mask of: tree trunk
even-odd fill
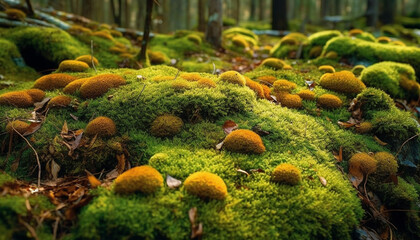
[[[250,19],[251,21],[255,21],[256,19],[256,4],[257,6],[256,0],[250,0]]]
[[[182,21],[182,20],[186,13],[185,12],[185,1],[183,0],[170,0],[170,30],[172,31],[176,30],[183,29],[185,25],[185,21]]]
[[[122,14],[122,0],[118,0],[118,9],[116,9],[115,0],[110,0],[111,9],[113,17],[114,23],[118,25],[119,26],[121,26]]]
[[[287,0],[272,0],[272,29],[275,30],[286,30],[288,29],[287,12]]]
[[[365,15],[367,20],[367,26],[373,27],[376,28],[378,19],[378,11],[379,7],[378,0],[368,0],[367,3],[367,7]]]
[[[265,0],[259,0],[259,21],[263,21],[264,20],[265,12]]]
[[[208,1],[208,23],[206,33],[206,41],[207,41],[212,45],[217,48],[221,48],[222,25],[222,18],[223,14],[222,5],[222,0],[211,0],[213,1]]]
[[[152,18],[153,4],[154,0],[147,0],[146,7],[146,15],[144,23],[143,39],[142,40],[140,53],[138,54],[137,59],[140,63],[144,66],[148,65],[146,56],[147,52],[147,47],[149,40],[149,36]]]
[[[31,0],[26,0],[27,9],[29,14],[27,15],[30,17],[34,16],[34,11],[32,5]]]
[[[325,17],[326,15],[327,17],[327,8],[328,10],[327,0],[321,0],[321,7],[320,11],[321,9],[320,13],[321,19],[322,21]]]
[[[206,0],[199,0],[198,3],[198,31],[203,32],[205,32],[206,28],[205,13],[206,6],[205,8],[205,6]]]
[[[334,14],[338,16],[341,15],[341,0],[335,0],[335,6],[334,10],[335,8],[335,12]]]
[[[396,8],[396,0],[384,0],[382,1],[383,7],[381,12],[380,19],[382,24],[390,24],[394,23],[395,12]]]
[[[94,4],[93,0],[84,0],[83,2],[82,9],[82,13],[81,15],[88,18],[93,19],[92,14],[93,16],[93,10],[94,12],[93,5]]]
[[[240,13],[241,15],[240,8],[240,0],[235,0],[234,4],[233,11],[234,15],[233,15],[236,22],[236,25],[239,25],[240,19]]]

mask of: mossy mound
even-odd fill
[[[77,92],[80,88],[89,78],[82,78],[73,81],[69,83],[64,87],[63,92],[67,94],[73,94]]]
[[[356,125],[355,131],[360,134],[365,134],[371,132],[371,131],[373,127],[372,123],[368,122],[363,122],[358,126]]]
[[[339,71],[341,72],[331,73],[327,73],[322,76],[320,80],[320,85],[325,88],[328,89],[339,92],[350,94],[355,94],[359,93],[364,89],[366,88],[365,84],[361,81],[355,77],[353,73],[349,71]]]
[[[94,136],[96,135],[100,137],[109,137],[115,135],[117,131],[114,121],[110,118],[101,116],[96,118],[89,122],[86,128],[85,132],[87,135]]]
[[[72,99],[71,97],[63,95],[59,95],[59,96],[52,97],[48,103],[48,107],[66,107],[71,104]]]
[[[365,88],[361,93],[357,95],[356,99],[360,103],[362,112],[364,117],[370,119],[372,118],[372,114],[376,111],[386,111],[391,109],[395,106],[393,100],[388,94],[381,90],[373,88]]]
[[[299,95],[302,99],[307,100],[315,100],[315,93],[312,91],[308,89],[305,89],[300,91],[296,94]]]
[[[281,79],[276,81],[273,84],[273,91],[276,92],[280,92],[284,91],[286,92],[290,92],[298,86],[294,83],[284,79]]]
[[[381,89],[389,94],[393,97],[404,98],[416,98],[419,96],[420,88],[416,80],[415,71],[411,65],[393,62],[381,62],[372,65],[367,68],[362,72],[361,77],[362,81],[368,86],[377,88]]]
[[[246,82],[246,86],[248,87],[255,92],[258,98],[263,99],[265,98],[263,87],[257,82],[256,82],[245,76]]]
[[[184,187],[187,192],[193,195],[195,195],[201,198],[208,199],[216,199],[221,200],[226,198],[227,194],[227,188],[225,183],[222,178],[214,174],[206,172],[197,172],[192,174],[185,180]]]
[[[21,134],[23,134],[29,128],[30,124],[27,123],[19,120],[15,120],[11,122],[8,122],[5,129],[5,130],[10,133],[16,131]]]
[[[149,59],[149,60],[152,65],[163,64],[167,63],[169,62],[169,58],[163,53],[158,51],[149,51],[147,52]]]
[[[379,152],[375,153],[374,157],[377,161],[377,169],[375,173],[377,176],[384,177],[389,177],[389,176],[397,173],[398,169],[398,165],[397,161],[393,155],[387,152]]]
[[[350,158],[349,163],[349,171],[350,173],[355,172],[359,172],[365,175],[371,174],[375,172],[377,168],[377,160],[366,153],[356,153]]]
[[[172,115],[166,114],[156,118],[152,123],[150,130],[150,131],[153,136],[160,137],[171,137],[179,133],[184,124],[181,118]]]
[[[35,102],[41,102],[44,98],[46,94],[45,92],[39,89],[29,89],[25,91],[27,92],[26,93],[30,95],[34,103]]]
[[[360,76],[362,72],[366,67],[362,65],[357,65],[353,67],[351,71],[355,76]]]
[[[301,179],[301,171],[297,168],[291,164],[286,163],[282,163],[275,168],[271,175],[272,175],[272,180],[273,182],[289,184],[290,185],[296,185],[300,183]]]
[[[334,67],[333,67],[329,65],[323,65],[319,67],[318,70],[324,73],[334,73],[335,71]]]
[[[303,33],[292,32],[280,39],[280,41],[276,44],[273,47],[270,51],[270,56],[278,58],[295,58],[300,44],[306,43],[307,39],[306,35],[302,34]]]
[[[289,108],[295,108],[297,109],[302,107],[302,100],[300,96],[295,94],[289,94],[288,92],[280,91],[281,92],[277,92],[275,96],[276,96],[278,102],[280,102],[282,107],[283,106]]]
[[[29,94],[25,91],[14,91],[12,92],[8,92],[0,95],[0,105],[5,105],[17,107],[29,107],[33,105],[33,100]]]
[[[342,36],[341,32],[336,30],[329,30],[327,31],[321,31],[313,34],[308,37],[308,39],[309,43],[313,46],[323,46],[331,39],[335,37]]]
[[[263,66],[277,70],[282,69],[286,64],[283,60],[275,58],[266,58],[261,64],[261,66]]]
[[[85,63],[89,65],[89,67],[93,67],[93,65],[97,67],[98,65],[99,67],[99,62],[96,57],[95,57],[91,55],[82,55],[80,56],[79,56],[74,60],[79,61],[80,61]]]
[[[334,95],[330,94],[324,94],[320,96],[319,96],[317,100],[317,102],[321,107],[328,108],[339,108],[342,106],[342,102],[340,98]]]
[[[250,130],[241,129],[232,132],[228,135],[224,141],[223,147],[230,151],[242,153],[248,153],[261,154],[265,151],[265,147],[262,141],[260,136],[254,132]]]
[[[67,74],[61,73],[55,73],[53,74],[45,75],[45,76],[38,78],[35,82],[33,87],[36,88],[43,90],[52,90],[56,89],[63,88],[68,84],[73,81],[76,80],[76,77]]]
[[[229,71],[222,73],[219,77],[219,81],[222,81],[234,84],[236,84],[241,86],[245,86],[246,82],[245,78],[239,73],[235,71]]]
[[[161,174],[157,170],[152,167],[146,165],[142,166],[131,168],[133,169],[128,170],[119,176],[117,178],[115,181],[114,190],[116,193],[123,194],[132,194],[136,192],[141,192],[145,194],[149,194],[156,191],[163,186],[163,179]]]
[[[109,89],[118,87],[122,85],[126,84],[126,82],[124,78],[119,75],[115,74],[102,74],[90,78],[83,82],[81,86],[80,87],[80,93],[82,97],[87,98],[96,98],[101,96],[107,92],[109,91]]]
[[[180,75],[180,77],[186,80],[191,81],[198,81],[202,78],[199,73],[184,73]]]
[[[197,81],[198,86],[201,87],[205,87],[214,88],[216,87],[216,83],[211,79],[207,78],[201,78],[201,79]]]
[[[17,20],[24,20],[26,18],[26,14],[22,11],[18,9],[10,8],[9,8],[5,10],[5,14],[6,13],[8,19]]]
[[[86,63],[81,61],[73,60],[65,60],[61,62],[59,66],[58,71],[65,72],[83,72],[89,69],[89,65]]]

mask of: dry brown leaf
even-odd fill
[[[240,169],[236,169],[237,172],[245,174],[248,178],[249,174],[247,171]]]
[[[357,190],[359,186],[363,181],[363,177],[361,178],[354,176],[350,174],[348,174],[349,178],[349,179],[354,187],[355,187]]]
[[[343,122],[339,121],[337,122],[338,124],[339,125],[345,128],[349,128],[354,126],[357,124],[355,123]]]
[[[337,161],[338,162],[342,162],[343,158],[342,154],[343,150],[342,146],[341,145],[339,151],[338,155],[334,155],[334,156]]]
[[[376,136],[373,137],[375,141],[379,144],[383,146],[386,146],[387,144],[387,143],[382,141]]]
[[[51,174],[53,178],[53,180],[56,180],[58,176],[58,172],[60,171],[61,167],[53,160],[50,162]]]
[[[89,172],[90,171],[85,170],[85,171],[87,174],[88,181],[92,188],[96,188],[101,185],[101,183],[94,175]]]
[[[26,136],[32,134],[39,130],[42,124],[42,122],[32,122],[25,132],[21,135]]]
[[[227,120],[223,125],[223,127],[222,127],[226,135],[230,134],[230,133],[238,128],[238,126],[235,122],[231,120]]]
[[[319,179],[323,186],[326,186],[327,184],[327,182],[325,178],[321,176],[319,176]]]
[[[216,145],[216,150],[220,150],[222,147],[224,143],[224,139],[223,141]]]
[[[67,124],[67,123],[65,120],[64,123],[62,127],[61,134],[61,135],[65,135],[68,134],[69,130]]]
[[[170,189],[175,189],[181,186],[182,183],[183,182],[167,174],[166,178],[166,182],[167,184]]]
[[[117,178],[119,175],[118,171],[116,170],[118,169],[113,169],[113,170],[106,174],[106,179],[110,180],[113,179]]]

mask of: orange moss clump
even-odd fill
[[[163,187],[163,178],[161,174],[157,170],[150,166],[145,165],[141,166],[135,167],[128,170],[116,178],[115,182],[114,191],[120,194],[130,194],[138,192],[141,192],[145,194],[149,194],[154,192],[158,190],[159,188]]]
[[[267,83],[272,84],[278,79],[274,76],[261,76],[257,78],[260,82],[260,83],[268,85],[267,84]]]
[[[148,51],[147,53],[151,64],[155,65],[160,64],[164,64],[166,60],[167,57],[162,52],[154,51]]]
[[[114,37],[122,37],[123,35],[121,32],[113,29],[109,30],[110,34]]]
[[[273,87],[274,92],[279,92],[284,91],[289,92],[293,89],[294,89],[298,86],[294,83],[284,79],[281,79],[274,82]]]
[[[64,89],[63,90],[64,93],[69,94],[73,94],[77,91],[79,90],[83,83],[84,83],[90,78],[82,78],[73,81],[66,85]]]
[[[363,122],[358,126],[356,125],[355,131],[360,134],[363,134],[368,133],[372,130],[373,126],[370,122]]]
[[[349,172],[352,173],[363,173],[364,175],[369,174],[370,174],[376,171],[377,167],[377,160],[366,153],[356,153],[350,158],[349,163]]]
[[[122,85],[126,84],[126,82],[124,78],[116,74],[102,74],[90,78],[83,83],[80,88],[80,92],[83,98],[95,98],[101,96],[107,92],[109,91],[109,89],[118,87]]]
[[[341,72],[331,73],[327,73],[323,75],[322,76],[320,80],[320,85],[323,87],[334,91],[352,94],[360,93],[362,90],[366,88],[365,84],[359,79],[355,77],[355,76],[352,72],[348,71],[339,71]]]
[[[156,76],[152,78],[152,80],[157,82],[164,81],[174,80],[176,78],[173,76]]]
[[[321,55],[323,48],[322,46],[315,46],[311,48],[309,52],[309,57],[311,58],[315,58]]]
[[[197,81],[201,79],[201,78],[200,74],[196,73],[184,73],[180,75],[180,77],[186,80],[191,81]]]
[[[276,93],[277,102],[278,101],[280,102],[282,106],[289,108],[301,108],[302,106],[302,100],[299,95],[294,94],[290,94],[286,92],[282,91],[284,92],[280,92]]]
[[[246,86],[248,87],[255,92],[258,98],[263,99],[265,98],[264,93],[264,91],[261,85],[258,83],[245,76],[246,82]]]
[[[219,80],[222,81],[231,83],[236,84],[243,86],[245,85],[246,81],[244,77],[239,73],[235,71],[228,71],[223,73],[219,76]]]
[[[323,65],[319,67],[318,70],[325,73],[334,73],[335,71],[334,67],[333,67],[329,65]]]
[[[325,57],[329,59],[334,59],[338,58],[338,54],[334,51],[329,51],[331,52],[326,53]]]
[[[59,73],[56,73],[52,74],[46,75],[37,79],[34,84],[34,88],[37,88],[43,90],[52,90],[62,88],[66,86],[68,84],[76,79],[76,77],[68,75],[69,74]]]
[[[190,82],[187,81],[183,79],[177,79],[171,82],[171,84],[172,88],[174,88],[174,90],[178,91],[182,91],[188,89],[190,89],[192,87],[190,83]]]
[[[254,132],[250,130],[240,129],[241,130],[236,130],[232,132],[225,138],[224,142],[223,147],[232,152],[247,153],[262,154],[265,150],[265,146],[264,146],[260,136]]]
[[[355,36],[363,33],[363,30],[359,29],[353,29],[349,31],[349,35],[351,36]]]
[[[93,57],[90,55],[83,55],[81,56],[80,56],[75,59],[76,61],[80,61],[85,63],[89,65],[89,67],[93,67],[92,65],[92,61],[95,66],[98,66],[99,64],[98,60],[96,59],[98,58]]]
[[[404,42],[400,41],[392,41],[391,44],[399,46],[406,46],[406,44]]]
[[[10,8],[8,9],[6,9],[5,12],[6,14],[8,19],[17,20],[22,20],[26,18],[26,14],[22,11],[18,9]]]
[[[113,120],[107,117],[100,116],[90,121],[86,127],[85,133],[88,135],[92,136],[97,135],[100,137],[107,137],[115,135],[117,131],[115,124]]]
[[[271,93],[271,89],[267,86],[263,84],[261,84],[262,90],[263,88],[265,98],[268,100],[272,100]]]
[[[214,88],[216,87],[216,83],[211,79],[207,78],[201,78],[197,83],[199,87],[207,87]]]
[[[387,152],[379,152],[375,153],[374,157],[377,161],[377,169],[375,173],[376,175],[384,177],[387,177],[393,174],[396,174],[398,170],[398,165],[397,161],[393,155]]]
[[[8,92],[0,95],[0,105],[7,105],[17,107],[29,107],[33,105],[33,100],[29,94],[25,91],[14,91],[12,92]]]
[[[278,183],[283,183],[291,185],[298,185],[301,180],[301,174],[300,170],[291,164],[285,163],[278,165],[274,170],[271,175],[272,177],[272,181]]]
[[[264,66],[275,69],[276,70],[283,69],[283,68],[286,64],[283,60],[275,58],[267,58],[260,64],[263,66]]]
[[[75,34],[83,34],[90,35],[92,32],[92,30],[88,28],[86,28],[82,26],[76,24],[74,25],[73,25],[67,30],[69,33],[74,35]]]
[[[378,43],[390,43],[392,41],[391,38],[384,36],[380,36],[382,37],[378,37],[377,40]]]
[[[304,89],[306,90],[302,90],[297,93],[297,95],[299,95],[302,99],[307,100],[314,100],[315,98],[315,93],[312,91],[308,89]]]
[[[294,68],[290,65],[287,64],[283,66],[283,70],[291,70]]]
[[[65,107],[71,104],[72,98],[68,96],[61,95],[59,96],[53,97],[50,101],[49,100],[48,107]]]
[[[41,102],[44,98],[46,94],[45,92],[39,89],[28,89],[26,90],[25,90],[27,94],[29,94],[33,101],[34,102]]]
[[[21,134],[25,133],[28,128],[29,128],[30,124],[27,123],[19,120],[13,120],[15,121],[9,122],[7,123],[6,127],[6,131],[10,133],[12,133],[14,130]]]
[[[113,38],[111,34],[107,31],[96,31],[98,32],[93,32],[92,35],[95,36],[106,39],[111,40],[113,40]]]
[[[192,174],[185,180],[184,185],[185,190],[190,194],[195,195],[201,198],[208,199],[214,199],[221,200],[226,198],[227,194],[227,188],[225,182],[218,176],[212,173],[206,172],[197,172]]]
[[[127,53],[126,49],[124,48],[122,48],[115,46],[111,47],[110,46],[109,51],[112,53],[119,53],[117,54]]]
[[[133,54],[127,53],[122,53],[118,56],[121,58],[132,59],[134,59],[135,56]]]
[[[158,117],[152,122],[150,132],[153,136],[160,137],[171,137],[177,134],[181,131],[182,128],[184,123],[183,123],[182,119],[176,116],[167,114],[165,114]]]
[[[335,108],[339,108],[342,106],[342,102],[340,98],[334,95],[330,94],[323,94],[317,99],[317,103],[322,107],[327,108],[331,108],[331,109]]]
[[[65,72],[65,71],[74,72],[82,72],[87,70],[88,68],[89,70],[89,65],[86,63],[81,61],[73,60],[65,60],[61,62],[59,66],[58,71]]]

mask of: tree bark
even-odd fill
[[[288,29],[287,10],[287,0],[272,0],[272,29],[275,30],[286,30]]]
[[[149,41],[149,37],[151,24],[152,19],[153,3],[154,0],[147,0],[146,7],[146,15],[144,23],[143,39],[142,40],[140,53],[137,56],[137,60],[144,66],[148,64],[146,61],[147,46]]]
[[[250,19],[251,21],[255,21],[256,19],[256,4],[257,6],[256,0],[250,0]]]
[[[30,17],[34,16],[34,11],[32,5],[31,0],[26,0],[26,3],[28,12],[28,16]]]
[[[114,23],[118,25],[119,26],[121,26],[122,8],[122,0],[118,0],[118,12],[115,6],[115,0],[110,0],[111,9],[114,21]]]
[[[368,0],[367,3],[367,7],[366,11],[365,16],[367,20],[367,26],[374,27],[374,29],[377,25],[378,17],[378,8],[379,8],[378,4],[378,0]]]
[[[236,25],[239,25],[240,19],[240,0],[235,0],[233,10],[234,16],[235,22],[236,20]]]
[[[81,15],[88,18],[93,19],[93,4],[94,4],[93,0],[84,0],[83,2],[82,9],[82,13]]]
[[[263,21],[264,20],[265,10],[265,0],[259,0],[259,21]]]
[[[322,21],[325,17],[326,15],[327,17],[327,8],[328,10],[327,0],[321,0],[321,7],[320,11],[321,9],[320,13],[321,19]]]
[[[222,9],[222,0],[211,0],[213,1],[208,1],[208,23],[206,33],[206,41],[210,43],[212,45],[217,48],[221,48],[222,23],[223,10]]]
[[[198,31],[203,32],[205,32],[206,28],[205,15],[205,6],[206,0],[199,0],[198,3]]]
[[[383,4],[382,7],[383,7],[381,13],[382,13],[380,16],[380,20],[382,24],[390,24],[394,23],[395,14],[396,6],[396,0],[383,0],[382,3]]]

